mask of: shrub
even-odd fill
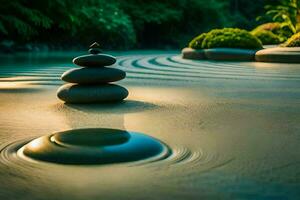
[[[287,27],[294,33],[298,32],[297,31],[299,19],[299,17],[300,1],[296,0],[277,0],[272,2],[270,1],[269,0],[269,4],[265,6],[266,14],[263,16],[258,17],[258,19],[264,19],[262,18],[268,19],[272,19],[272,21],[281,23],[282,26],[286,26]]]
[[[297,33],[295,34],[285,42],[282,46],[287,47],[300,47],[300,33]]]
[[[222,29],[215,29],[209,32],[204,39],[201,46],[203,49],[214,48],[233,48],[252,49],[258,49],[262,48],[262,44],[259,39],[252,35],[247,31],[236,28],[226,28]]]
[[[255,31],[252,31],[251,34],[257,37],[262,43],[262,44],[266,45],[277,44],[281,43],[281,41],[280,37],[276,35],[270,31],[264,30],[259,30]]]
[[[280,23],[276,22],[271,22],[273,23],[268,23],[262,24],[256,27],[252,32],[255,32],[263,30],[270,31],[274,34],[278,36],[280,38],[280,42],[284,42],[285,41],[293,35],[293,33],[288,26],[284,26]]]
[[[201,34],[195,38],[189,43],[189,47],[195,49],[202,49],[202,43],[205,38],[207,34],[208,33],[203,33]]]

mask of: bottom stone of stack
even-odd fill
[[[128,96],[128,90],[125,88],[118,85],[113,84],[91,85],[66,84],[65,84],[58,89],[57,94],[58,98],[67,103],[105,103],[122,101],[124,99]]]

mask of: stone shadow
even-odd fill
[[[115,114],[131,113],[140,112],[148,110],[158,109],[160,106],[151,103],[138,101],[134,100],[125,100],[118,103],[114,103],[88,104],[73,104],[65,103],[64,102],[63,107],[74,109],[82,112],[89,113],[100,113],[98,112],[105,113],[117,113]]]

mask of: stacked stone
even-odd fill
[[[67,103],[95,103],[116,102],[121,101],[127,97],[128,93],[127,89],[118,85],[111,83],[121,80],[125,78],[126,74],[124,71],[115,68],[107,67],[112,65],[116,62],[116,58],[110,55],[103,54],[100,48],[98,43],[95,43],[90,46],[89,53],[91,54],[77,57],[72,60],[74,64],[81,67],[69,70],[64,73],[61,78],[64,82],[69,82],[58,89],[57,94],[58,98]]]

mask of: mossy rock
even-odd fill
[[[262,44],[259,39],[249,33],[248,31],[236,28],[225,28],[223,29],[216,29],[209,32],[205,38],[202,43],[202,48],[206,49],[213,48],[232,48],[251,49],[260,49],[262,48]]]
[[[229,48],[250,49],[260,49],[262,48],[262,44],[259,39],[249,33],[248,31],[240,29],[234,28],[226,28],[222,29],[215,29],[209,32],[210,33],[205,33],[200,35],[195,38],[190,42],[189,47],[196,49],[200,49],[221,48]]]
[[[285,47],[300,47],[300,32],[295,34],[287,40],[282,46]]]
[[[270,22],[272,23],[268,23],[262,24],[258,26],[254,29],[253,28],[252,32],[262,31],[260,30],[270,31],[274,34],[278,36],[280,38],[280,42],[284,42],[293,35],[293,31],[287,26],[282,26],[282,24],[277,22]]]
[[[257,31],[252,31],[251,34],[255,36],[261,41],[263,45],[268,45],[277,44],[281,43],[281,41],[280,37],[274,34],[273,32],[265,30],[255,30]]]

